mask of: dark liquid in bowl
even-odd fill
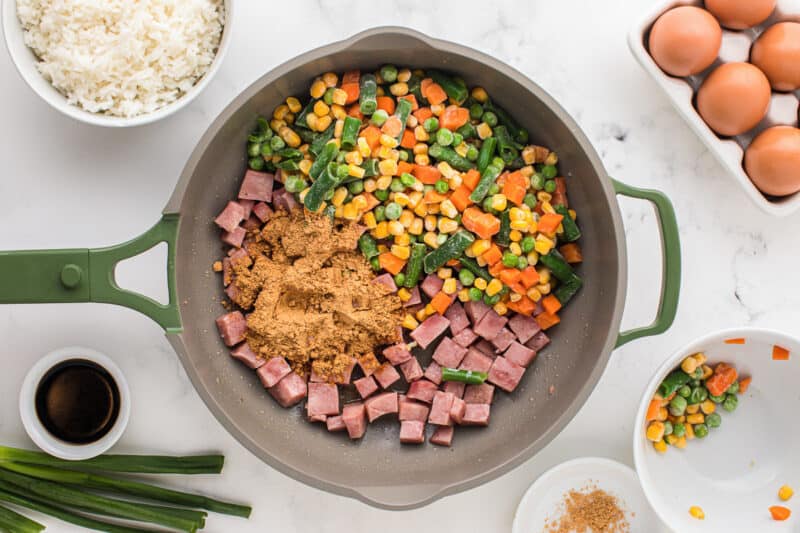
[[[95,442],[107,434],[116,422],[119,412],[119,389],[111,374],[104,368],[90,361],[78,359],[63,362],[53,367],[42,379],[37,389],[35,398],[36,412],[43,426],[55,437],[71,444],[85,444]]]

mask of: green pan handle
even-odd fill
[[[166,213],[156,225],[140,236],[126,243],[104,248],[0,252],[0,303],[39,303],[98,302],[116,304],[139,311],[154,320],[169,333],[179,333],[182,329],[175,284],[175,257],[179,215]],[[143,253],[161,242],[166,242],[168,246],[167,263],[167,275],[169,303],[164,305],[146,296],[120,288],[115,281],[115,267],[121,261]]]
[[[666,331],[673,323],[676,315],[680,289],[681,277],[681,257],[679,233],[675,213],[671,203],[667,196],[658,191],[633,187],[612,179],[616,194],[634,198],[647,200],[654,204],[658,217],[660,232],[662,252],[662,283],[659,307],[654,321],[649,325],[620,333],[615,347],[619,347],[638,338],[660,334]]]

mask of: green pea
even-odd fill
[[[380,76],[385,82],[390,83],[394,83],[397,79],[398,73],[398,69],[394,65],[388,64],[381,67],[379,72]]]
[[[556,177],[558,173],[556,166],[552,165],[544,165],[541,170],[542,175],[547,179],[551,179]]]
[[[371,122],[377,126],[382,126],[389,117],[388,113],[383,109],[378,109],[372,114],[371,118]]]
[[[666,436],[672,434],[674,430],[672,423],[669,421],[665,421],[663,422],[664,426],[664,436]]]
[[[708,393],[706,389],[701,386],[693,388],[688,399],[690,404],[698,404],[703,402],[707,397]]]
[[[259,144],[266,140],[267,140],[264,135],[257,133],[253,133],[248,136],[248,143],[259,143]]]
[[[397,220],[401,216],[402,210],[401,206],[395,202],[390,202],[385,208],[385,215],[387,219],[392,220]]]
[[[677,392],[677,394],[685,398],[689,398],[691,394],[691,389],[688,385],[683,385]]]
[[[493,208],[492,207],[492,199],[490,195],[487,195],[483,202],[482,207],[485,212],[493,214],[497,214],[497,211]]]
[[[709,399],[713,402],[717,404],[718,404],[722,403],[725,399],[725,395],[724,393],[721,395],[709,395]]]
[[[363,182],[359,179],[348,184],[348,191],[354,195],[359,195],[364,189]]]
[[[498,118],[496,114],[490,111],[486,111],[481,115],[481,120],[491,127],[497,126],[498,122]]]
[[[463,135],[459,134],[461,133],[456,132],[453,136],[453,146],[458,146],[462,144],[464,140]]]
[[[254,170],[258,171],[263,169],[265,165],[265,160],[261,157],[252,157],[248,162],[249,167]]]
[[[463,286],[467,287],[471,287],[475,280],[475,275],[470,271],[463,267],[459,272],[458,276],[460,281]]]
[[[273,150],[274,151],[278,151],[284,148],[285,147],[285,143],[283,140],[280,136],[275,136],[270,140],[270,144]]]
[[[495,156],[492,160],[491,164],[501,169],[505,168],[505,161],[499,156]]]
[[[470,118],[474,120],[480,119],[483,114],[483,107],[479,103],[475,103],[470,106],[469,110]]]
[[[423,122],[423,127],[427,133],[431,133],[436,131],[439,127],[439,120],[435,117],[430,117]]]
[[[300,192],[306,188],[307,184],[305,180],[300,177],[296,175],[290,175],[285,178],[284,183],[286,190],[292,193]]]
[[[557,186],[555,180],[547,180],[546,182],[545,180],[544,188],[545,192],[550,193],[554,193],[556,190]]]
[[[267,135],[268,139],[271,135],[271,130],[269,126],[268,121],[263,117],[259,117],[256,119],[257,127],[257,132]]]
[[[381,268],[378,257],[372,257],[374,258],[370,259],[370,264],[373,270],[377,272],[381,270]]]
[[[534,209],[537,203],[537,199],[535,195],[531,193],[528,193],[524,196],[523,203],[531,209]]]
[[[375,217],[377,222],[380,222],[386,220],[385,211],[385,206],[381,205],[379,205],[374,208],[373,213]]]
[[[401,174],[400,178],[400,182],[406,187],[413,187],[416,181],[416,178],[412,175],[406,172],[405,172]]]
[[[705,417],[705,421],[707,425],[711,428],[718,428],[721,424],[721,416],[717,412],[709,414]]]
[[[704,423],[693,426],[694,433],[697,438],[705,438],[708,434],[709,430],[707,425]]]
[[[669,412],[674,416],[681,416],[684,414],[688,404],[687,400],[683,396],[677,395],[673,397],[669,404]]]
[[[391,182],[390,189],[393,192],[401,192],[405,190],[405,186],[403,184],[398,178],[393,178]]]
[[[672,433],[674,436],[679,438],[685,436],[686,432],[685,424],[683,423],[677,423],[673,426],[673,430]]]
[[[528,261],[526,257],[524,256],[519,256],[517,260],[517,264],[516,268],[520,270],[522,270],[528,266]]]
[[[335,89],[334,87],[331,87],[327,88],[323,96],[323,102],[329,106],[333,104],[333,94]]]
[[[466,157],[469,161],[476,161],[479,155],[479,151],[475,146],[470,144],[467,148]]]
[[[261,154],[261,145],[262,144],[258,143],[253,142],[255,143],[250,143],[247,148],[247,152],[250,157],[255,157]]]
[[[436,141],[439,145],[444,146],[448,146],[453,144],[454,139],[454,135],[448,128],[442,128],[437,131],[436,136]]]
[[[695,370],[692,375],[695,381],[696,380],[701,380],[703,376],[703,370],[701,366],[698,366]],[[698,384],[699,386],[699,381]]]
[[[515,268],[517,265],[518,257],[513,253],[509,251],[505,251],[503,255],[502,260],[504,266],[511,268]]]
[[[491,306],[495,305],[500,299],[500,293],[499,293],[492,296],[487,295],[489,294],[484,294],[483,296],[483,300],[486,305]]]
[[[733,395],[726,395],[726,399],[722,402],[722,406],[726,411],[731,412],[735,411],[738,406],[738,400],[737,396]]]
[[[260,151],[261,155],[265,158],[269,158],[273,156],[273,151],[270,143],[268,142],[264,142],[261,146],[261,150]]]
[[[481,300],[483,296],[483,292],[479,289],[473,287],[469,289],[469,297],[471,301],[479,301]]]
[[[530,235],[526,235],[519,244],[523,252],[527,254],[534,250],[535,246],[535,238]]]
[[[434,187],[437,193],[443,194],[447,193],[449,190],[449,185],[447,181],[439,179],[434,185]]]
[[[487,194],[491,196],[497,194],[500,192],[500,186],[495,183],[490,186],[490,187]]]
[[[408,150],[402,149],[399,152],[399,159],[402,161],[408,161],[411,157],[410,153]]]
[[[539,173],[535,173],[531,176],[530,180],[532,188],[536,190],[542,190],[545,185],[545,179],[543,175]]]
[[[399,287],[402,287],[405,283],[405,275],[402,271],[394,276],[394,280],[395,284]]]
[[[389,191],[385,189],[376,189],[373,194],[379,201],[383,202],[387,200],[389,195]]]
[[[727,394],[738,394],[739,390],[739,381],[734,381],[736,382],[732,383],[726,391]]]

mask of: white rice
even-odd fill
[[[152,112],[176,100],[192,87],[209,69],[220,42],[225,15],[222,0],[17,0],[17,13],[25,31],[25,42],[39,57],[38,69],[70,102],[92,112],[116,116],[131,117]]]

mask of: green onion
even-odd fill
[[[475,385],[481,385],[488,377],[487,373],[469,370],[463,370],[448,368],[442,368],[442,381],[455,381]]]
[[[6,530],[13,533],[37,533],[45,529],[45,526],[26,517],[14,511],[3,506],[0,506],[0,530]]]

